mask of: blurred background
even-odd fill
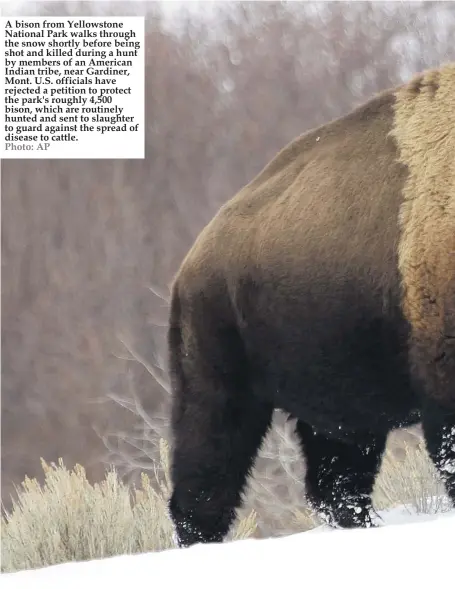
[[[7,507],[14,489],[26,476],[41,478],[40,456],[51,462],[62,456],[67,467],[83,463],[91,480],[101,479],[108,464],[115,464],[127,481],[135,482],[140,470],[153,468],[158,437],[166,437],[169,405],[165,345],[168,285],[193,240],[222,204],[257,174],[279,149],[298,134],[346,113],[376,92],[409,79],[416,71],[455,59],[455,2],[125,2],[18,3],[3,6],[3,15],[146,15],[146,158],[142,160],[6,160],[1,163],[2,228],[2,500]],[[261,458],[262,491],[272,484],[276,497],[289,505],[299,493],[300,462],[286,424],[277,417],[277,428]]]

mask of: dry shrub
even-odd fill
[[[415,445],[404,444],[404,454],[401,460],[397,459],[396,455],[392,452],[389,445],[384,456],[380,473],[375,486],[373,498],[376,509],[385,509],[403,505],[408,506],[413,513],[432,514],[450,510],[449,501],[442,481],[438,475],[425,447],[425,443],[422,439]]]
[[[154,481],[144,473],[141,478],[141,488],[130,490],[119,478],[115,470],[110,470],[103,481],[93,485],[87,480],[84,468],[77,464],[73,470],[68,470],[61,459],[58,464],[49,465],[42,459],[45,480],[43,486],[35,479],[26,478],[13,503],[13,509],[2,516],[2,571],[7,572],[43,567],[70,561],[79,561],[107,557],[122,554],[164,550],[174,547],[172,525],[167,513],[167,502],[170,491],[167,442],[160,441],[160,463],[155,472]],[[252,535],[256,529],[255,515],[253,511],[241,520],[231,534],[229,539],[242,539]]]
[[[276,410],[272,426],[259,452],[253,475],[250,479],[246,495],[245,510],[254,509],[258,516],[258,530],[257,535],[261,537],[277,537],[296,532],[308,530],[320,524],[319,518],[308,506],[306,501],[304,480],[305,474],[305,460],[299,447],[294,433],[295,425],[295,419],[288,420],[286,414]]]

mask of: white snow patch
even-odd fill
[[[120,589],[130,586],[209,589],[213,588],[256,587],[276,589],[281,586],[334,587],[338,589],[370,589],[392,587],[433,587],[452,586],[454,580],[453,565],[453,544],[455,537],[455,512],[435,515],[411,515],[409,508],[403,506],[380,513],[384,525],[377,528],[349,530],[335,530],[328,534],[325,525],[308,532],[267,540],[246,540],[222,544],[197,545],[190,548],[138,555],[129,555],[78,563],[69,563],[36,570],[5,574],[1,578],[2,589],[42,589],[46,588],[79,589],[97,589],[101,586]]]

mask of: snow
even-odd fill
[[[330,589],[421,588],[451,586],[454,580],[453,562],[455,531],[455,512],[433,515],[412,515],[407,507],[401,507],[381,513],[382,524],[379,528],[348,530],[329,530],[323,526],[310,531],[282,538],[259,540],[252,539],[222,544],[198,545],[185,549],[138,555],[128,555],[79,563],[69,563],[45,568],[1,575],[1,589],[42,589],[46,588],[81,589],[98,588],[103,585],[111,589],[124,589],[130,585],[151,587],[212,589],[254,587],[279,589],[282,585],[287,588],[300,587]]]

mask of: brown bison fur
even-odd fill
[[[203,541],[222,541],[232,523],[259,446],[270,425],[273,409],[280,408],[296,419],[296,432],[307,461],[306,490],[310,503],[335,526],[371,526],[371,493],[389,430],[421,421],[429,453],[445,481],[449,495],[455,502],[455,63],[419,76],[409,84],[382,93],[348,115],[298,137],[228,203],[204,229],[184,261],[173,284],[169,334],[170,372],[174,395],[172,421],[174,440],[172,463],[173,494],[169,505],[180,545]]]

